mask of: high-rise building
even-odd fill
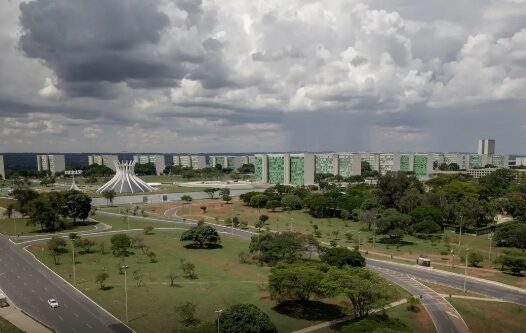
[[[209,156],[208,159],[209,163],[207,164],[211,167],[215,167],[217,165],[221,165],[223,169],[224,168],[235,170],[242,166],[244,164],[248,164],[249,160],[249,156]]]
[[[166,166],[165,159],[164,155],[157,154],[159,155],[134,155],[133,157],[133,161],[137,164],[146,164],[151,163],[155,165],[156,173],[157,175],[161,175],[164,170],[165,170]]]
[[[49,171],[53,177],[56,173],[65,171],[65,159],[64,155],[53,155],[37,155],[37,167],[38,171]]]
[[[495,154],[495,140],[493,139],[479,139],[478,144],[478,154],[481,155],[491,155]]]
[[[106,166],[110,168],[114,171],[116,171],[115,163],[113,162],[118,162],[118,156],[116,155],[89,155],[88,158],[88,165],[99,164],[97,165],[102,165]]]
[[[360,154],[354,153],[343,152],[341,153],[319,154],[315,154],[315,170],[316,174],[326,174],[339,175],[345,178],[355,175],[361,175],[361,163]]]
[[[3,156],[1,154],[0,157],[0,177],[1,179],[5,179],[5,172]]]
[[[275,184],[300,185],[310,185],[314,184],[315,168],[315,158],[314,154],[256,154],[254,161],[256,178],[257,182]]]
[[[184,168],[190,168],[195,170],[202,169],[207,167],[206,160],[206,156],[198,155],[174,155],[173,158],[173,165],[176,166],[180,166]]]

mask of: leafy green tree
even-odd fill
[[[100,272],[102,273],[97,274],[95,281],[95,282],[99,283],[101,291],[105,289],[105,281],[109,278],[109,274],[105,272]]]
[[[289,210],[297,210],[302,208],[303,206],[303,202],[299,196],[292,194],[286,194],[281,200],[281,205],[284,207]]]
[[[28,213],[29,217],[28,224],[39,225],[42,230],[50,231],[54,231],[57,227],[60,221],[60,217],[64,210],[64,199],[60,192],[50,192],[39,196],[31,201]]]
[[[304,235],[296,233],[287,232],[278,234],[272,233],[266,233],[252,236],[249,248],[250,253],[256,255],[260,263],[266,263],[270,265],[273,265],[279,262],[294,263],[300,259],[306,246],[306,240]]]
[[[187,204],[193,200],[191,196],[189,195],[182,195],[181,198],[181,200],[185,201]]]
[[[188,279],[197,279],[197,275],[195,271],[195,266],[194,264],[183,259],[180,259],[181,270],[183,271],[183,276]]]
[[[355,318],[362,318],[368,315],[372,310],[386,305],[393,296],[393,290],[389,286],[387,282],[372,271],[360,268],[346,267],[342,269],[335,268],[328,271],[322,282],[322,288],[324,288],[326,295],[332,296],[343,295],[347,297],[350,301]]]
[[[429,234],[438,233],[442,231],[442,227],[433,221],[429,220],[423,220],[425,221],[418,222],[411,225],[411,231],[415,233]]]
[[[475,267],[479,267],[480,265],[483,261],[483,254],[478,251],[472,251],[468,253],[468,264],[471,266]]]
[[[496,260],[496,262],[501,264],[501,270],[509,270],[513,275],[521,276],[523,271],[526,271],[526,258],[523,256],[516,256],[509,254],[504,254],[499,256]]]
[[[497,245],[500,246],[514,247],[518,248],[522,250],[523,254],[526,252],[526,223],[521,223],[515,222],[503,226],[498,229],[495,234],[495,240]]]
[[[132,244],[131,238],[127,235],[122,233],[118,234],[116,234],[112,236],[110,241],[111,243],[111,249],[114,255],[124,257],[128,255],[128,250],[131,248]]]
[[[134,169],[135,173],[140,176],[151,175],[156,175],[157,173],[156,168],[154,163],[146,163],[142,164],[136,163]]]
[[[413,209],[409,214],[412,218],[412,222],[415,223],[421,222],[427,220],[432,221],[439,224],[443,216],[442,211],[436,207],[432,205],[422,205]]]
[[[207,188],[202,191],[204,192],[208,195],[209,195],[210,198],[213,199],[216,193],[217,192],[221,190],[218,188]]]
[[[258,220],[264,224],[265,223],[269,220],[269,216],[264,214],[263,214],[259,216]]]
[[[184,232],[181,236],[180,241],[192,241],[196,247],[201,248],[208,247],[220,243],[220,237],[217,231],[212,227],[208,225],[203,225],[199,226],[193,227]]]
[[[16,200],[16,210],[23,214],[27,214],[30,208],[30,203],[40,195],[35,191],[25,185],[19,185],[14,188],[13,192],[13,196]]]
[[[84,220],[88,217],[91,209],[91,198],[86,194],[78,191],[72,190],[64,192],[65,216],[72,218],[74,223],[75,223],[77,219]]]
[[[113,190],[107,190],[103,192],[102,191],[102,195],[107,201],[108,205],[113,205],[113,201],[116,196],[116,192]]]
[[[259,194],[259,193],[251,197],[250,202],[250,206],[258,208],[266,207],[265,206],[268,201],[268,196],[264,194]]]
[[[226,204],[230,203],[231,200],[232,202],[232,197],[230,195],[226,194],[224,195],[222,195],[222,199]]]
[[[49,253],[50,253],[54,260],[54,264],[57,265],[59,264],[59,255],[66,251],[66,242],[64,239],[57,236],[54,236],[47,242],[46,247]]]
[[[377,226],[377,232],[380,234],[385,234],[389,236],[391,240],[397,243],[402,239],[404,234],[409,228],[411,221],[411,216],[397,212],[395,209],[387,209],[378,221]]]
[[[256,195],[259,195],[260,193],[255,191],[251,191],[240,195],[240,200],[246,205],[250,205],[252,197]]]
[[[357,251],[352,251],[346,248],[342,247],[333,248],[325,249],[320,257],[321,261],[326,263],[332,266],[337,266],[335,267],[341,268],[345,266],[360,267],[365,267],[365,258]]]
[[[269,316],[253,304],[236,304],[226,309],[221,315],[220,319],[219,332],[222,333],[277,333],[277,328],[271,321]]]
[[[197,309],[197,305],[191,302],[187,301],[177,305],[175,308],[175,311],[179,319],[179,322],[185,326],[185,327],[189,327],[199,325],[200,321],[195,315]]]
[[[323,297],[323,291],[321,287],[321,283],[328,268],[326,265],[314,264],[292,264],[290,265],[279,265],[273,268],[269,276],[269,289],[271,296],[279,302],[288,301],[307,301],[313,296]]]
[[[226,188],[223,188],[219,189],[219,194],[221,197],[226,196],[230,196],[231,192],[230,189],[225,187]]]
[[[281,207],[281,205],[280,201],[276,200],[270,200],[266,203],[265,208],[271,210],[273,213],[277,208]]]
[[[407,189],[412,188],[417,190],[418,192],[423,193],[423,185],[414,175],[407,175],[402,172],[388,172],[386,175],[382,176],[378,179],[378,184],[377,186],[379,203],[388,208],[400,207],[400,201]]]

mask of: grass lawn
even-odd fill
[[[50,232],[41,229],[39,225],[27,225],[28,218],[22,218],[10,219],[4,218],[0,220],[0,233],[6,235],[15,236],[15,226],[16,228],[16,233],[20,235],[30,235],[37,234],[48,233]],[[83,222],[78,222],[74,224],[69,221],[65,221],[65,227],[57,230],[54,232],[65,232],[69,231],[74,232],[85,231],[94,229],[94,224],[89,222],[81,223]]]
[[[3,333],[22,333],[25,332],[21,330],[15,326],[5,319],[1,317],[0,318],[0,332]]]
[[[13,204],[13,206],[16,202],[16,200],[11,199],[3,197],[0,197],[0,207],[6,208],[11,204]]]
[[[436,333],[436,330],[431,319],[423,307],[424,306],[418,305],[420,312],[414,312],[407,310],[407,303],[384,311],[391,318],[400,320],[405,327],[407,331],[415,333]],[[353,326],[357,325],[357,322],[348,322],[343,324],[318,330],[314,333],[333,333],[341,331],[342,328],[346,326]],[[385,329],[390,328],[396,331],[395,327],[384,326]]]
[[[319,317],[321,313],[316,313],[316,320],[307,320],[304,313],[291,311],[287,308],[274,309],[275,303],[270,300],[266,287],[268,268],[238,262],[237,253],[248,248],[248,241],[223,237],[223,249],[195,250],[185,248],[183,243],[179,242],[180,231],[158,233],[148,236],[143,236],[145,244],[157,254],[158,263],[150,263],[147,257],[136,250],[134,255],[125,259],[128,266],[129,315],[131,327],[140,332],[171,332],[179,327],[174,311],[174,305],[186,301],[192,301],[198,305],[197,317],[205,321],[214,320],[216,315],[214,311],[238,303],[253,303],[271,316],[272,320],[279,328],[280,332],[288,332],[315,324],[328,318]],[[103,255],[98,252],[77,256],[76,274],[78,287],[86,294],[122,320],[125,320],[124,303],[124,276],[118,274],[117,265],[122,262],[109,252]],[[34,254],[68,281],[72,280],[71,256],[64,254],[60,259],[61,265],[55,266],[51,257],[41,246],[36,246],[31,249]],[[181,278],[180,259],[184,259],[195,264],[198,279],[190,280]],[[104,269],[110,276],[107,282],[108,290],[101,291],[94,277]],[[178,272],[177,287],[170,287],[166,275],[172,271]],[[137,287],[132,273],[137,270],[141,270],[143,277],[144,286]],[[98,242],[104,241],[109,245],[109,235],[92,239]]]
[[[368,230],[368,226],[362,222],[345,221],[338,218],[314,218],[304,211],[278,211],[272,212],[266,209],[259,209],[246,206],[238,200],[234,200],[231,204],[226,204],[221,200],[200,200],[190,204],[174,203],[149,204],[141,207],[145,210],[161,214],[166,210],[178,206],[177,215],[189,218],[196,219],[209,217],[213,221],[217,219],[222,220],[236,216],[242,221],[248,222],[249,227],[253,229],[260,215],[265,214],[269,216],[266,226],[275,231],[286,231],[291,230],[304,233],[313,233],[315,224],[321,232],[320,241],[325,242],[336,241],[339,246],[357,247],[359,242],[361,251],[369,251],[373,257],[375,252],[387,255],[387,257],[378,256],[378,258],[385,259],[391,255],[405,259],[404,263],[414,263],[416,258],[423,256],[430,258],[435,268],[463,274],[464,269],[458,255],[458,234],[447,232],[440,240],[425,240],[410,236],[405,236],[403,245],[399,246],[381,243],[382,236]],[[482,268],[490,268],[499,269],[498,265],[489,262],[489,240],[486,235],[480,236],[463,235],[461,239],[461,253],[467,248],[482,253],[484,260],[481,264]],[[497,270],[493,271],[476,270],[478,269],[468,269],[470,275],[526,288],[526,278],[514,276]],[[493,246],[491,252],[492,261],[507,248],[500,248]],[[449,249],[454,249],[455,253],[454,261],[455,267],[451,267],[452,257],[449,253]],[[201,210],[200,206],[207,206],[206,213]]]
[[[458,299],[452,299],[450,302],[458,311],[464,319],[472,333],[487,333],[485,332],[497,333],[524,332],[526,320],[526,307],[509,303],[498,303],[481,301]]]
[[[167,227],[183,227],[180,225],[167,220],[167,222],[155,221],[157,222],[149,222],[139,218],[135,218],[134,216],[129,216],[129,229],[128,226],[128,221],[125,217],[109,215],[98,213],[96,213],[92,218],[99,222],[104,223],[111,226],[113,230],[140,229],[141,229],[147,226],[160,227],[160,228]]]

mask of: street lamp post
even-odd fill
[[[291,216],[290,221],[290,232],[294,231],[293,230],[293,226],[292,228],[293,220],[294,220]]]
[[[76,284],[76,271],[75,254],[75,248],[74,239],[71,240],[72,244],[72,250],[73,268],[73,282],[75,286]]]
[[[127,273],[128,265],[123,265],[122,268],[124,271],[124,275],[125,279],[124,279],[125,297],[125,310],[126,322],[128,322],[128,304],[127,285]]]
[[[467,248],[466,250],[465,261],[465,272],[464,279],[463,290],[465,294],[466,292],[467,274],[468,264],[469,250],[471,249]]]
[[[489,237],[488,237],[490,242],[489,247],[489,259],[488,257],[490,265],[491,265],[491,255],[492,245],[493,233],[490,233]]]
[[[461,245],[462,229],[463,216],[461,214],[460,219],[460,225],[459,240],[458,246],[460,250]]]
[[[220,316],[223,310],[224,309],[220,309],[215,311],[215,313],[219,314],[218,315],[217,320],[217,332],[220,333]]]
[[[373,249],[375,248],[375,244],[376,230],[376,220],[374,220],[373,223]]]
[[[360,252],[361,235],[361,233],[362,232],[358,231],[358,239],[359,237],[358,242],[358,252]]]
[[[454,249],[451,249],[450,251],[452,259],[451,264],[452,269],[454,266]]]
[[[14,235],[18,237],[16,226],[16,219],[17,218],[13,217],[14,233]]]

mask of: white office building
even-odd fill
[[[165,159],[164,155],[158,154],[154,155],[134,155],[133,157],[133,161],[137,164],[146,164],[151,163],[155,165],[156,173],[157,175],[161,175],[165,169],[166,167]]]
[[[37,167],[38,171],[49,171],[53,177],[56,173],[65,171],[65,159],[64,155],[54,155],[48,154],[50,155],[37,155]]]
[[[4,156],[0,155],[0,177],[1,179],[5,179],[5,170],[3,157]]]
[[[88,165],[99,164],[97,165],[102,165],[106,166],[114,171],[116,171],[115,162],[118,162],[118,156],[116,155],[89,155],[88,158]]]

